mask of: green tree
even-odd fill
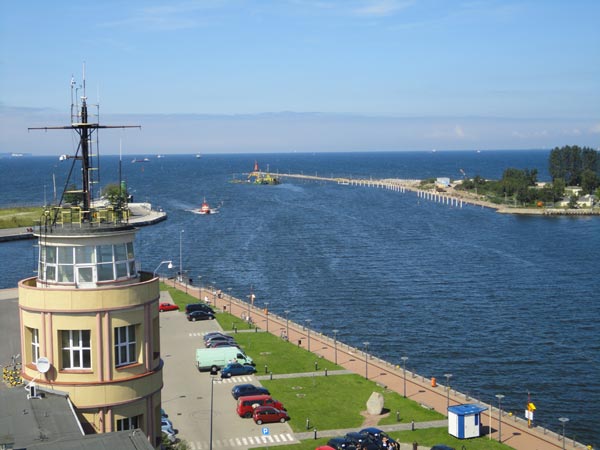
[[[577,146],[565,146],[560,148],[557,147],[551,151],[549,158],[549,171],[553,180],[560,178],[564,179],[567,185],[580,185],[582,179],[582,175],[585,170],[590,170],[600,176],[600,158],[597,151],[588,147],[581,148]]]
[[[563,197],[566,185],[565,181],[561,178],[558,178],[553,181],[552,187],[554,195],[554,201],[556,201],[562,198]]]
[[[600,186],[600,178],[595,172],[590,169],[587,169],[582,172],[581,179],[581,186],[584,192],[588,194],[592,194],[596,188]]]
[[[117,205],[127,203],[127,192],[124,191],[119,184],[109,184],[103,189],[102,194],[112,205]]]

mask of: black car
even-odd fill
[[[357,432],[349,432],[343,437],[355,447],[355,448],[359,448],[369,450],[380,450],[380,445],[373,440],[369,435]]]
[[[381,448],[388,447],[391,443],[394,447],[397,442],[379,428],[373,427],[369,427],[360,430],[360,433],[369,436],[373,442],[377,443]]]
[[[334,437],[336,438],[331,438],[327,443],[327,445],[337,450],[356,450],[356,447],[354,443],[344,437]]]
[[[214,314],[214,310],[208,305],[204,303],[193,303],[191,304],[187,304],[185,307],[185,313],[187,314],[193,311],[203,311],[208,312],[212,314]]]
[[[241,384],[233,387],[231,392],[233,397],[237,400],[241,396],[266,395],[270,395],[270,392],[266,388],[258,386],[251,384]]]
[[[431,446],[431,450],[456,450],[452,447],[447,446],[445,445],[439,444],[432,447]]]
[[[214,314],[204,311],[192,311],[186,314],[188,321],[207,320],[214,320],[215,318]]]

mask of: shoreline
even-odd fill
[[[419,186],[422,180],[414,179],[397,179],[393,178],[381,179],[367,179],[335,178],[296,174],[278,174],[278,176],[305,180],[333,182],[342,185],[380,188],[403,193],[407,191],[416,193],[418,197],[432,201],[460,207],[466,204],[492,209],[501,214],[548,216],[595,216],[600,215],[600,207],[592,208],[569,209],[541,207],[537,208],[525,207],[520,207],[498,204],[477,198],[472,194],[462,191],[458,193],[452,188],[448,191],[441,192],[420,189]]]

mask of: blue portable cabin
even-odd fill
[[[448,433],[455,437],[462,439],[476,437],[480,437],[481,433],[481,413],[488,408],[473,404],[464,404],[462,405],[450,406],[448,409]]]

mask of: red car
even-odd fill
[[[290,419],[286,411],[280,410],[270,406],[257,406],[253,411],[253,418],[256,424],[260,425],[260,424],[264,423],[279,422],[284,423],[285,421]]]
[[[159,306],[159,312],[162,312],[174,310],[179,310],[179,308],[177,305],[169,303],[160,303]]]

